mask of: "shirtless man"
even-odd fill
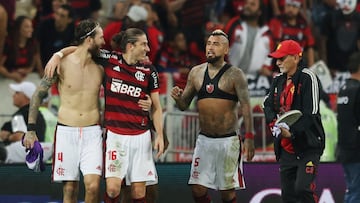
[[[239,182],[240,175],[238,171],[241,149],[241,142],[240,137],[235,133],[239,130],[238,121],[238,109],[237,104],[240,100],[242,114],[244,119],[246,131],[244,145],[245,152],[248,161],[251,161],[254,155],[253,125],[247,83],[244,73],[238,68],[226,63],[224,59],[229,50],[229,42],[226,34],[220,30],[216,30],[209,36],[206,47],[207,62],[193,67],[189,74],[185,89],[183,90],[176,86],[172,90],[171,94],[180,110],[186,110],[196,94],[198,97],[197,105],[199,113],[200,126],[201,130],[197,140],[192,162],[190,178],[189,182],[192,186],[192,192],[194,200],[199,203],[210,202],[207,192],[208,187],[220,191],[223,202],[236,203],[236,198],[235,190],[242,186],[243,182]]]
[[[51,78],[44,76],[31,101],[29,113],[28,131],[25,136],[23,144],[28,149],[32,148],[37,137],[34,129],[40,102],[47,92],[53,83],[57,82],[60,95],[60,106],[58,114],[58,123],[55,136],[53,164],[53,181],[63,181],[63,202],[77,202],[80,175],[79,168],[84,177],[85,191],[85,202],[99,202],[99,191],[103,165],[102,134],[102,130],[99,124],[100,118],[98,100],[99,92],[103,77],[103,69],[92,60],[92,57],[99,54],[100,47],[104,44],[103,31],[101,27],[95,22],[89,20],[85,20],[80,22],[75,31],[75,37],[78,41],[79,45],[73,53],[61,60],[61,69],[58,74]]]
[[[156,182],[156,173],[154,164],[152,160],[152,155],[150,137],[149,113],[147,111],[151,108],[151,113],[154,123],[154,127],[157,134],[154,144],[158,151],[158,158],[163,152],[164,146],[162,124],[162,115],[161,108],[158,96],[158,79],[157,74],[152,67],[148,66],[144,67],[138,62],[143,59],[146,54],[149,50],[145,33],[141,30],[132,28],[120,33],[122,41],[120,44],[126,45],[126,51],[121,55],[103,50],[100,55],[96,54],[97,62],[103,65],[105,72],[105,90],[106,94],[105,105],[105,126],[107,129],[107,158],[105,163],[110,163],[106,168],[106,174],[110,174],[107,180],[107,188],[108,192],[105,197],[105,202],[118,202],[122,178],[126,175],[127,171],[132,171],[131,176],[127,177],[129,183],[134,179],[132,186],[132,198],[139,199],[143,198],[145,191],[145,181]],[[48,62],[52,64],[49,71],[51,77],[55,70],[59,57],[54,57]],[[70,47],[60,50],[65,55],[72,52]],[[131,146],[124,146],[117,143],[133,144]],[[133,141],[117,141],[120,139],[130,139]],[[118,89],[119,81],[122,81],[122,87]],[[135,158],[136,162],[133,159],[126,157],[130,155]],[[145,100],[139,99],[147,96],[149,99]],[[114,132],[124,134],[114,136]],[[62,72],[63,65],[57,70]],[[129,86],[128,92],[123,89]],[[143,142],[133,142],[141,139]],[[119,167],[120,169],[114,170],[114,167]],[[143,149],[141,150],[132,150],[130,149]],[[141,166],[136,165],[141,162]],[[124,150],[130,150],[128,153]],[[127,63],[122,61],[130,61]]]

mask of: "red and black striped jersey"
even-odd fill
[[[120,53],[116,52],[110,52],[102,51],[100,55],[101,63],[104,68],[105,76],[104,80],[105,96],[105,127],[115,133],[127,135],[137,135],[149,130],[149,111],[143,111],[138,105],[139,99],[145,99],[145,95],[159,91],[158,74],[153,66],[141,64],[131,65],[127,64]]]
[[[299,16],[298,16],[297,20],[297,24],[295,26],[288,24],[285,15],[281,15],[283,16],[276,17],[269,21],[269,27],[274,41],[278,43],[278,42],[291,39],[297,41],[304,50],[315,45],[315,41],[309,25],[307,23],[305,19]]]

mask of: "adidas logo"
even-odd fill
[[[152,176],[153,175],[152,171],[149,171],[148,174],[148,176]]]
[[[120,72],[120,67],[119,66],[115,66],[114,68],[113,66],[113,70],[118,71],[116,72]]]

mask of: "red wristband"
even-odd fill
[[[252,132],[249,132],[245,133],[245,139],[254,139],[254,134]]]

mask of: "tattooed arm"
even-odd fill
[[[171,93],[172,98],[174,99],[179,109],[182,111],[186,110],[189,106],[193,98],[195,97],[196,93],[195,84],[194,86],[195,81],[194,81],[198,76],[200,70],[200,66],[196,66],[190,70],[187,80],[187,83],[184,90],[180,88],[177,86],[173,87]]]
[[[234,82],[235,86],[236,93],[239,99],[241,110],[242,115],[244,120],[245,128],[246,133],[250,133],[253,135],[254,130],[253,125],[253,121],[249,96],[247,80],[245,75],[241,69],[237,68],[231,70],[233,71],[231,75],[234,77],[232,81]],[[254,156],[255,151],[254,142],[254,138],[246,137],[246,134],[245,136],[244,147],[245,153],[247,157],[247,161],[251,161]]]
[[[30,104],[28,119],[28,128],[23,141],[23,145],[28,149],[29,149],[33,148],[34,144],[35,141],[38,140],[35,130],[37,117],[39,112],[39,108],[42,101],[45,97],[47,95],[48,91],[52,84],[53,84],[58,81],[58,76],[56,73],[55,76],[51,78],[49,78],[46,76],[43,77],[40,83],[31,99]]]

